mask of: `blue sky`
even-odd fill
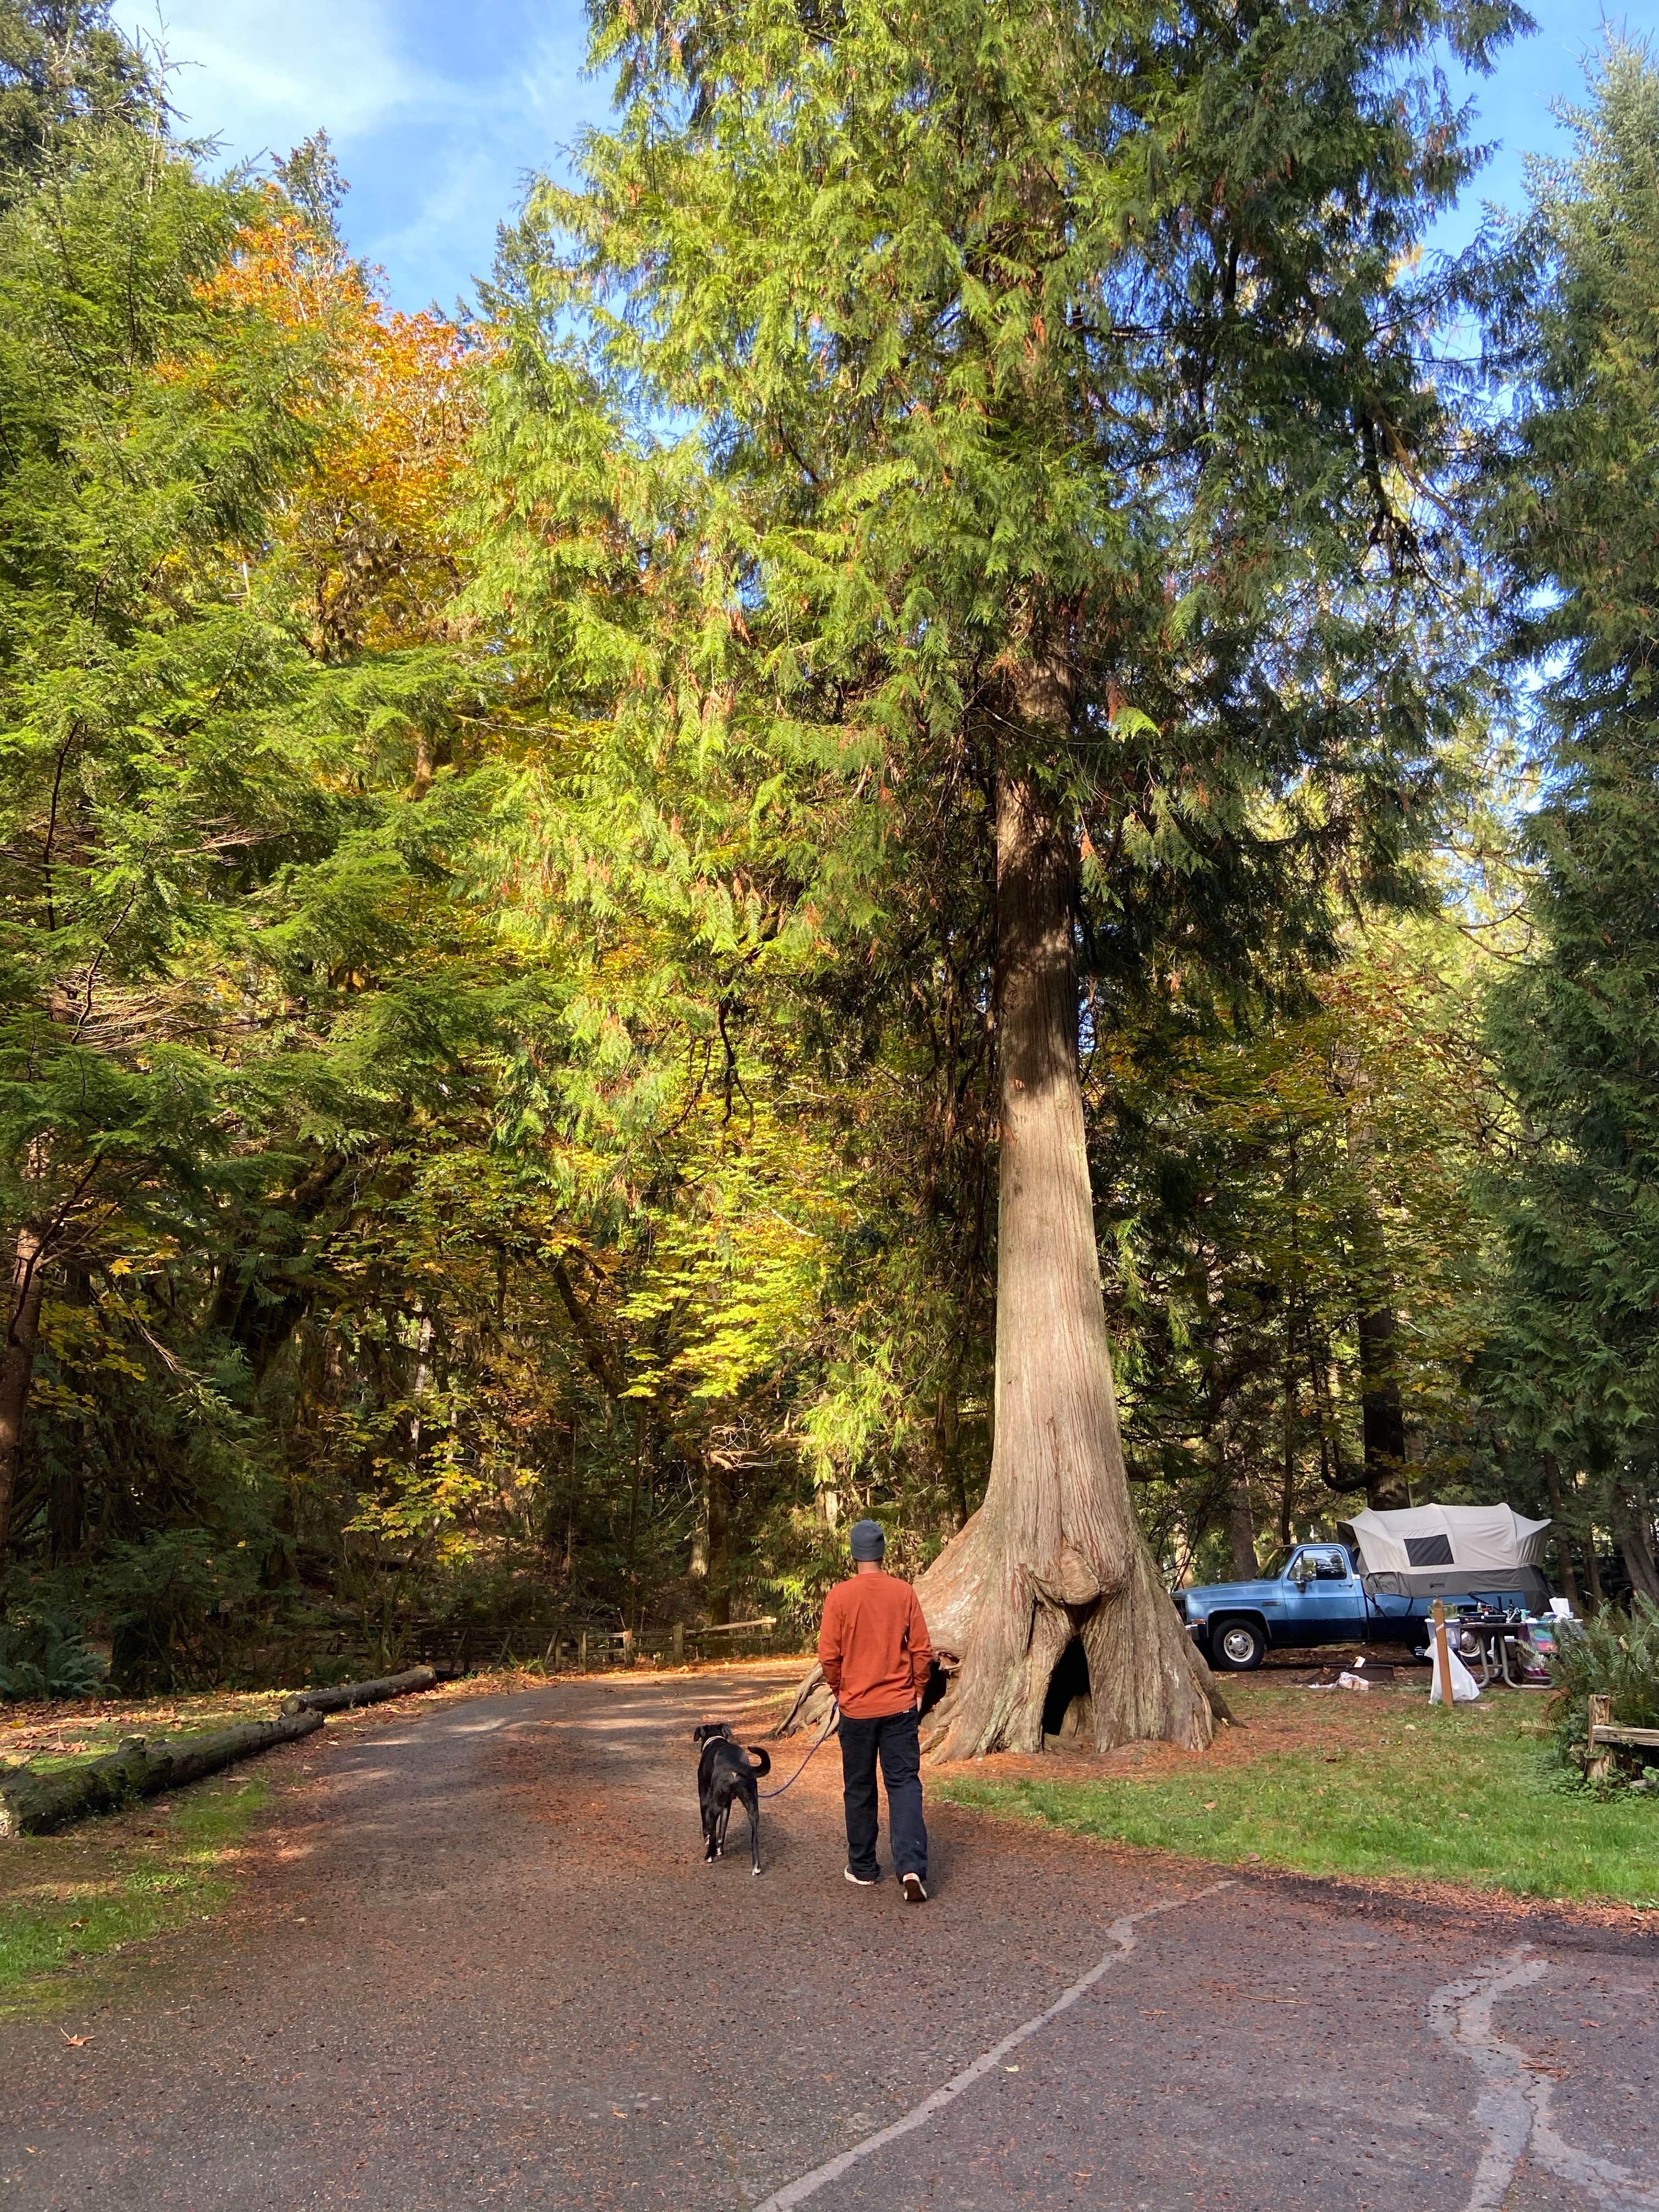
[[[153,0],[118,0],[117,20],[163,42],[174,69],[174,100],[194,132],[218,135],[226,160],[283,151],[319,127],[328,130],[352,189],[344,219],[354,249],[386,270],[393,301],[406,308],[452,304],[492,262],[496,225],[515,208],[526,173],[558,165],[561,149],[608,112],[608,88],[584,79],[585,17],[564,0],[163,0],[164,33]],[[1559,146],[1550,103],[1578,94],[1584,50],[1598,43],[1602,16],[1592,0],[1530,0],[1540,32],[1506,53],[1494,78],[1475,83],[1480,138],[1499,142],[1495,159],[1442,241],[1456,245],[1478,222],[1480,199],[1520,204],[1523,155]],[[1659,43],[1659,0],[1630,0],[1607,7],[1605,21]]]

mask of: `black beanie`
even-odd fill
[[[881,1524],[872,1519],[863,1519],[853,1524],[849,1537],[851,1556],[855,1562],[879,1561],[884,1557],[885,1538]]]

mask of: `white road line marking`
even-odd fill
[[[1659,2212],[1659,2190],[1615,2163],[1579,2149],[1561,2138],[1553,2121],[1553,2079],[1536,2069],[1522,2050],[1498,2035],[1492,2020],[1496,2000],[1536,1981],[1549,1971],[1549,1960],[1518,1948],[1503,1958],[1434,1991],[1427,2017],[1433,2033],[1469,2060],[1483,2080],[1474,2114],[1486,2139],[1465,2212],[1500,2212],[1522,2155],[1583,2191],[1607,2212]]]
[[[1208,1897],[1235,1885],[1230,1877],[1183,1896],[1171,1898],[1117,1919],[1107,1931],[1114,1948],[1045,2010],[1018,2026],[990,2050],[965,2067],[906,2115],[768,2197],[754,2212],[789,2212],[867,2156],[917,2128],[949,2106],[964,2091],[1001,2064],[1007,2055],[1080,2000],[1109,1971],[1126,1959],[1136,1946],[1136,1927],[1139,1922]]]

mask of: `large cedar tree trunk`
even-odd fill
[[[1164,1738],[1196,1748],[1210,1741],[1214,1723],[1211,1680],[1167,1593],[1131,1505],[1121,1448],[1103,1298],[1079,1075],[1073,922],[1076,863],[1071,835],[1031,779],[1005,774],[998,789],[997,846],[1000,1128],[994,1455],[985,1503],[917,1584],[935,1647],[961,1660],[947,1695],[931,1717],[928,1747],[945,1759],[1041,1747],[1044,1701],[1054,1668],[1073,1638],[1080,1638],[1089,1669],[1094,1741],[1103,1748],[1139,1738]],[[1041,699],[1020,702],[1027,721],[1055,719]]]
[[[1079,1072],[1073,921],[1078,859],[1070,831],[1034,780],[1005,771],[997,787],[998,1039],[1000,1125],[994,1453],[985,1501],[915,1585],[936,1650],[951,1661],[950,1687],[924,1723],[924,1749],[942,1759],[1042,1748],[1044,1705],[1055,1668],[1074,1638],[1081,1642],[1090,1680],[1090,1733],[1102,1749],[1139,1739],[1166,1739],[1195,1749],[1207,1744],[1227,1707],[1164,1587],[1131,1504],[1119,1430],[1097,1244]],[[1064,740],[1069,725],[1060,683],[1038,671],[1017,702],[1025,728]],[[805,1681],[781,1732],[814,1724],[827,1707],[817,1670]]]
[[[27,1226],[18,1233],[8,1293],[3,1341],[0,1343],[0,1568],[3,1564],[9,1547],[12,1510],[21,1467],[24,1425],[39,1339],[40,1317],[45,1286],[45,1253],[40,1237]]]
[[[1006,760],[997,785],[998,1057],[1000,1094],[994,1453],[985,1502],[917,1584],[936,1648],[959,1662],[927,1733],[928,1748],[945,1759],[1042,1747],[1044,1703],[1056,1665],[1076,1638],[1088,1663],[1092,1735],[1102,1748],[1139,1738],[1168,1738],[1194,1747],[1209,1741],[1219,1699],[1164,1588],[1130,1502],[1119,1429],[1101,1285],[1079,1072],[1073,931],[1078,860],[1072,830],[1034,777]],[[1041,754],[1063,756],[1071,736],[1071,705],[1062,657],[1036,657],[1015,681],[1014,720]]]

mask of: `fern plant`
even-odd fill
[[[16,1613],[0,1622],[0,1701],[87,1697],[94,1694],[104,1684],[104,1662],[85,1644],[79,1623],[68,1616],[44,1609],[39,1613]]]

